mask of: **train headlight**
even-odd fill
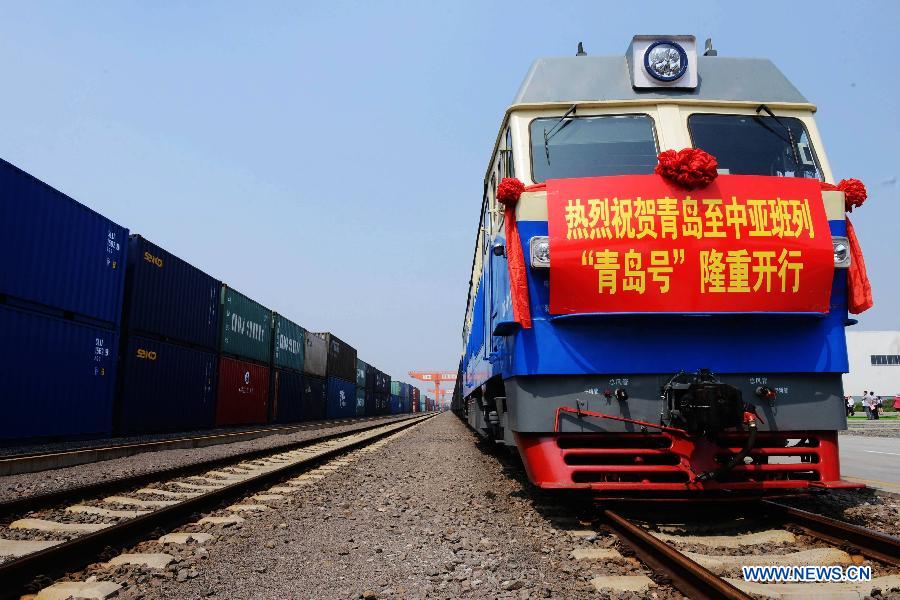
[[[532,268],[549,268],[550,264],[550,244],[549,237],[543,236],[533,236],[530,241],[530,260]]]
[[[671,82],[683,77],[688,67],[688,60],[686,52],[680,44],[669,40],[660,40],[649,45],[644,54],[644,65],[648,74],[656,80],[664,82]]]
[[[844,269],[849,268],[851,261],[850,247],[848,238],[834,235],[833,240],[834,264],[835,268]]]

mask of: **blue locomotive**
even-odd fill
[[[848,247],[842,191],[818,191],[833,177],[814,118],[815,108],[769,60],[718,56],[709,43],[701,53],[693,36],[635,36],[625,56],[575,56],[536,60],[502,120],[486,173],[462,337],[463,349],[453,407],[479,434],[518,449],[532,483],[544,488],[589,489],[608,496],[730,492],[775,493],[813,488],[858,487],[840,479],[837,433],[846,427],[841,375],[848,370],[846,346]],[[731,188],[748,188],[744,227],[755,226],[753,206],[767,208],[765,240],[743,232],[746,249],[725,250],[725,240],[691,238],[685,242],[691,266],[679,266],[679,239],[639,236],[641,223],[665,227],[662,194],[656,196],[651,216],[640,186],[655,190],[660,151],[700,147],[716,159],[721,186],[666,199],[681,218],[697,217],[700,227],[714,227],[717,209],[722,223],[730,226]],[[517,314],[510,262],[523,255],[528,314]],[[515,177],[526,186],[513,210],[504,210],[497,196],[502,180]],[[571,290],[584,265],[593,283],[582,303]],[[639,244],[647,253],[599,272],[601,257],[639,255]],[[636,264],[643,268],[640,288],[629,297],[627,271]],[[718,255],[735,258],[719,272],[710,261]],[[714,289],[716,274],[732,274],[727,288]],[[611,243],[617,229],[628,229],[624,247]],[[511,219],[518,237],[516,249],[506,244]],[[635,186],[626,214],[621,203],[626,186]],[[754,190],[764,190],[770,201],[754,201]],[[788,262],[802,254],[809,263]],[[701,216],[689,211],[700,202]]]

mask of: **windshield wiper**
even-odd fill
[[[762,104],[756,109],[757,117],[757,122],[759,123],[784,141],[788,142],[791,150],[795,165],[799,167],[801,163],[792,132],[789,126],[785,125],[770,109],[767,105]],[[769,116],[785,130],[788,135],[788,139],[786,139],[780,135],[767,125],[759,116],[760,111],[764,111]]]
[[[565,120],[571,115],[575,113],[577,108],[577,103],[571,107],[549,131],[545,127],[544,132],[544,143],[545,155],[548,166],[550,163],[550,158],[549,141],[556,135],[572,122],[572,120]]]

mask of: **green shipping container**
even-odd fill
[[[271,361],[271,349],[272,311],[223,284],[221,298],[221,333],[220,350],[224,353],[261,362],[268,365]]]
[[[366,388],[366,371],[367,363],[357,358],[356,365],[356,384],[358,388]]]
[[[274,316],[273,337],[274,344],[272,361],[275,367],[285,368],[302,371],[304,363],[305,337],[305,329],[275,312]]]

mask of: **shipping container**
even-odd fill
[[[218,389],[215,425],[220,426],[229,425],[263,423],[267,420],[269,381],[269,368],[253,363],[222,356],[219,360]]]
[[[391,380],[390,376],[385,373],[381,371],[376,371],[376,379],[375,388],[376,392],[387,395],[391,394]]]
[[[3,266],[0,270],[0,296],[4,296],[9,304],[111,328],[118,327],[121,320],[127,250],[127,230],[7,162],[0,160],[0,254],[3,258]]]
[[[221,338],[220,349],[222,353],[241,358],[257,361],[268,365],[271,361],[271,343],[272,311],[224,284],[223,283],[221,297]]]
[[[317,334],[326,341],[327,358],[326,371],[328,377],[336,377],[347,381],[356,382],[357,353],[356,349],[341,340],[334,335],[328,332],[321,332]]]
[[[143,336],[163,339],[211,350],[217,350],[221,282],[140,236],[132,235],[129,240],[129,246],[126,277],[123,331],[136,333]]]
[[[275,368],[273,369],[271,398],[273,406],[272,411],[275,421],[281,423],[294,423],[305,419],[303,408],[303,391],[304,385],[303,376],[295,371]]]
[[[273,354],[273,365],[277,367],[302,371],[304,366],[305,340],[305,332],[303,328],[278,313],[274,313],[273,320],[273,341],[274,345]]]
[[[392,380],[390,383],[390,393],[393,395],[402,396],[402,392],[401,388],[402,384],[399,380]]]
[[[308,375],[303,375],[302,417],[304,421],[317,421],[325,419],[327,399],[327,387],[326,380],[319,377]]]
[[[376,392],[373,392],[374,397],[375,409],[377,415],[387,415],[392,414],[390,400],[390,395]]]
[[[403,412],[403,408],[402,403],[400,397],[394,394],[389,395],[390,409],[390,414],[399,414]]]
[[[356,363],[356,374],[355,376],[356,386],[363,389],[370,388],[367,385],[367,373],[371,367],[363,361],[357,358]]]
[[[343,418],[355,416],[356,412],[356,387],[354,381],[349,381],[335,377],[329,377],[327,380],[326,419],[330,419]]]
[[[414,404],[418,407],[418,411],[420,412],[422,411],[421,394],[419,388],[414,386],[410,386],[410,391],[409,395],[412,402]]]
[[[378,401],[375,392],[372,390],[367,389],[365,392],[365,416],[374,416],[378,414],[377,407]]]
[[[115,431],[125,434],[166,431],[185,431],[212,427],[215,420],[217,355],[212,352],[187,347],[131,334],[123,350],[120,367],[120,382],[116,405]]]
[[[409,398],[402,398],[398,397],[401,402],[401,413],[407,414],[413,412]]]
[[[306,332],[304,339],[305,344],[304,361],[304,372],[308,374],[323,378],[326,376],[327,358],[327,345],[326,340],[317,334],[313,334]]]
[[[365,380],[365,386],[367,390],[375,390],[376,386],[376,382],[378,370],[373,366],[367,363],[366,367]]]
[[[361,417],[366,415],[366,400],[367,392],[364,388],[356,387],[356,405],[355,416]]]
[[[42,437],[101,436],[111,432],[116,374],[118,335],[115,331],[0,305],[0,364],[2,368],[2,391],[0,395],[0,440]]]

